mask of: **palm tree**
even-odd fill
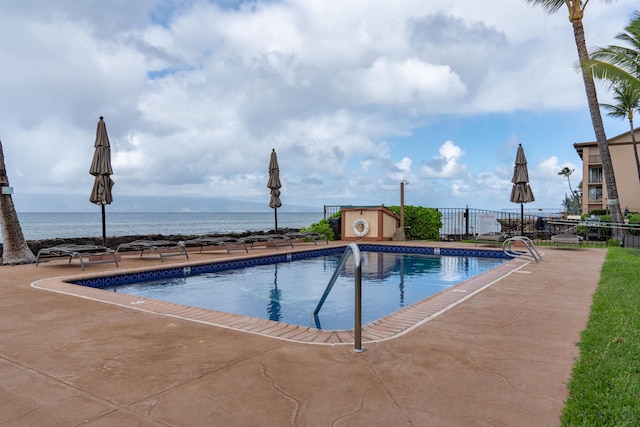
[[[633,117],[634,115],[634,111],[640,111],[640,90],[635,90],[635,88],[630,85],[621,82],[613,89],[615,94],[614,99],[618,103],[614,104],[608,104],[604,103],[600,104],[604,109],[609,111],[608,116],[616,118],[627,118],[630,125],[630,132],[634,151],[639,181],[640,179],[640,160],[638,153],[635,137]]]
[[[593,74],[582,68],[582,75],[592,121],[603,169],[609,201],[610,214],[614,223],[621,223],[623,219],[618,198],[618,192],[608,144],[599,107]],[[582,20],[588,0],[524,0],[525,2],[543,7],[550,14],[554,13],[566,6],[569,13],[569,19],[573,27],[575,41],[578,53],[579,61],[582,65],[589,60],[589,54],[586,45]],[[608,2],[612,0],[601,0]]]
[[[597,78],[606,81],[614,92],[617,105],[601,104],[602,107],[609,111],[608,116],[619,118],[628,118],[630,125],[631,135],[638,174],[640,181],[640,160],[638,155],[633,122],[634,111],[640,111],[640,12],[635,12],[634,17],[622,33],[618,34],[615,38],[630,45],[630,47],[612,45],[605,48],[596,48],[591,53],[591,58],[584,66]]]
[[[582,209],[581,195],[578,190],[573,190],[570,180],[570,176],[575,170],[565,166],[558,174],[567,178],[569,187],[570,188],[571,196],[564,195],[566,196],[562,204],[569,213],[580,213]]]
[[[562,206],[564,207],[567,214],[580,214],[582,209],[581,199],[577,191],[571,196],[565,194],[565,198],[562,202]]]
[[[27,264],[36,262],[36,258],[31,250],[27,245],[23,235],[15,208],[10,194],[1,193],[0,196],[0,228],[2,232],[3,240],[3,248],[2,259],[4,265]],[[9,183],[6,170],[2,145],[0,140],[0,186],[8,187]]]
[[[567,178],[569,187],[571,192],[572,195],[574,192],[572,188],[570,180],[570,176],[574,171],[574,169],[569,169],[569,168],[565,166],[559,173],[558,171],[558,175],[564,176]]]

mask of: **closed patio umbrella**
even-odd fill
[[[513,176],[511,181],[513,185],[510,198],[510,201],[514,203],[520,203],[521,209],[521,235],[524,235],[524,215],[523,204],[535,201],[534,196],[529,184],[529,178],[528,174],[527,161],[521,144],[519,144],[516,157]]]
[[[95,177],[92,191],[90,197],[90,202],[101,206],[103,246],[107,245],[106,233],[105,206],[112,203],[112,188],[114,183],[110,177],[113,173],[111,165],[111,155],[110,146],[105,123],[101,115],[97,124],[96,137],[94,145],[95,150],[89,173]]]
[[[274,209],[275,221],[275,231],[277,231],[277,208],[281,207],[280,192],[281,184],[279,176],[279,169],[276,152],[274,148],[271,154],[269,166],[269,179],[267,185],[267,187],[271,189],[271,196],[269,206]]]

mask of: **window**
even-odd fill
[[[590,203],[594,203],[596,202],[601,203],[602,201],[602,187],[600,186],[589,186],[588,191],[588,202]]]
[[[600,166],[593,166],[589,167],[589,177],[588,182],[591,183],[602,183],[602,167]]]

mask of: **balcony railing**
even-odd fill
[[[599,154],[595,155],[590,155],[588,156],[588,160],[589,164],[601,164],[601,158]]]

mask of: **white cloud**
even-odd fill
[[[9,175],[20,197],[45,192],[84,194],[90,192],[91,178],[88,173],[97,118],[104,115],[111,140],[117,195],[190,195],[255,200],[265,192],[269,152],[275,147],[281,160],[284,199],[290,204],[355,203],[388,203],[396,198],[400,179],[411,181],[406,197],[416,197],[415,204],[446,200],[458,204],[498,201],[514,155],[512,143],[523,140],[534,155],[532,177],[544,181],[549,200],[559,199],[564,182],[554,169],[577,162],[573,148],[561,149],[557,140],[537,154],[532,135],[509,116],[517,113],[574,111],[584,109],[584,90],[573,68],[576,55],[571,28],[563,13],[550,18],[540,9],[509,0],[491,2],[399,0],[392,8],[384,0],[346,0],[339,4],[318,0],[286,0],[275,2],[208,2],[192,0],[103,1],[100,7],[71,0],[48,2],[24,0],[5,4],[0,19],[0,55],[4,60],[0,72],[0,127]],[[626,24],[636,6],[631,0],[620,0],[608,6],[590,5],[585,22],[589,43],[604,45]],[[478,197],[478,192],[495,197]]]
[[[379,58],[366,69],[351,71],[343,78],[342,91],[350,92],[356,103],[364,105],[372,104],[384,107],[399,106],[408,106],[411,110],[432,111],[444,103],[452,103],[462,98],[466,90],[459,77],[453,72],[449,66],[441,66],[425,63],[415,58],[408,58],[400,62],[393,62],[385,58]]]
[[[422,168],[427,178],[449,178],[460,177],[466,175],[466,165],[460,164],[459,160],[465,153],[463,149],[455,145],[452,141],[446,141],[439,149],[439,155],[433,158],[430,163]]]
[[[405,175],[411,173],[411,169],[412,161],[409,157],[404,157],[401,161],[396,163],[395,165],[400,172]]]
[[[581,181],[581,168],[578,166],[570,162],[566,162],[560,163],[557,156],[551,156],[542,160],[536,168],[537,175],[543,178],[550,179],[554,179],[558,177],[560,171],[567,167],[572,171],[571,178],[573,180]],[[562,175],[562,180],[567,180]]]
[[[570,177],[571,188],[575,190],[582,179],[582,171],[580,167],[570,162],[560,162],[556,156],[551,156],[548,158],[544,159],[532,170],[530,175],[533,187],[536,183],[534,195],[542,197],[547,197],[552,194],[562,195],[562,197],[566,194],[571,194],[569,183],[566,177],[558,174],[565,166],[573,171]]]

